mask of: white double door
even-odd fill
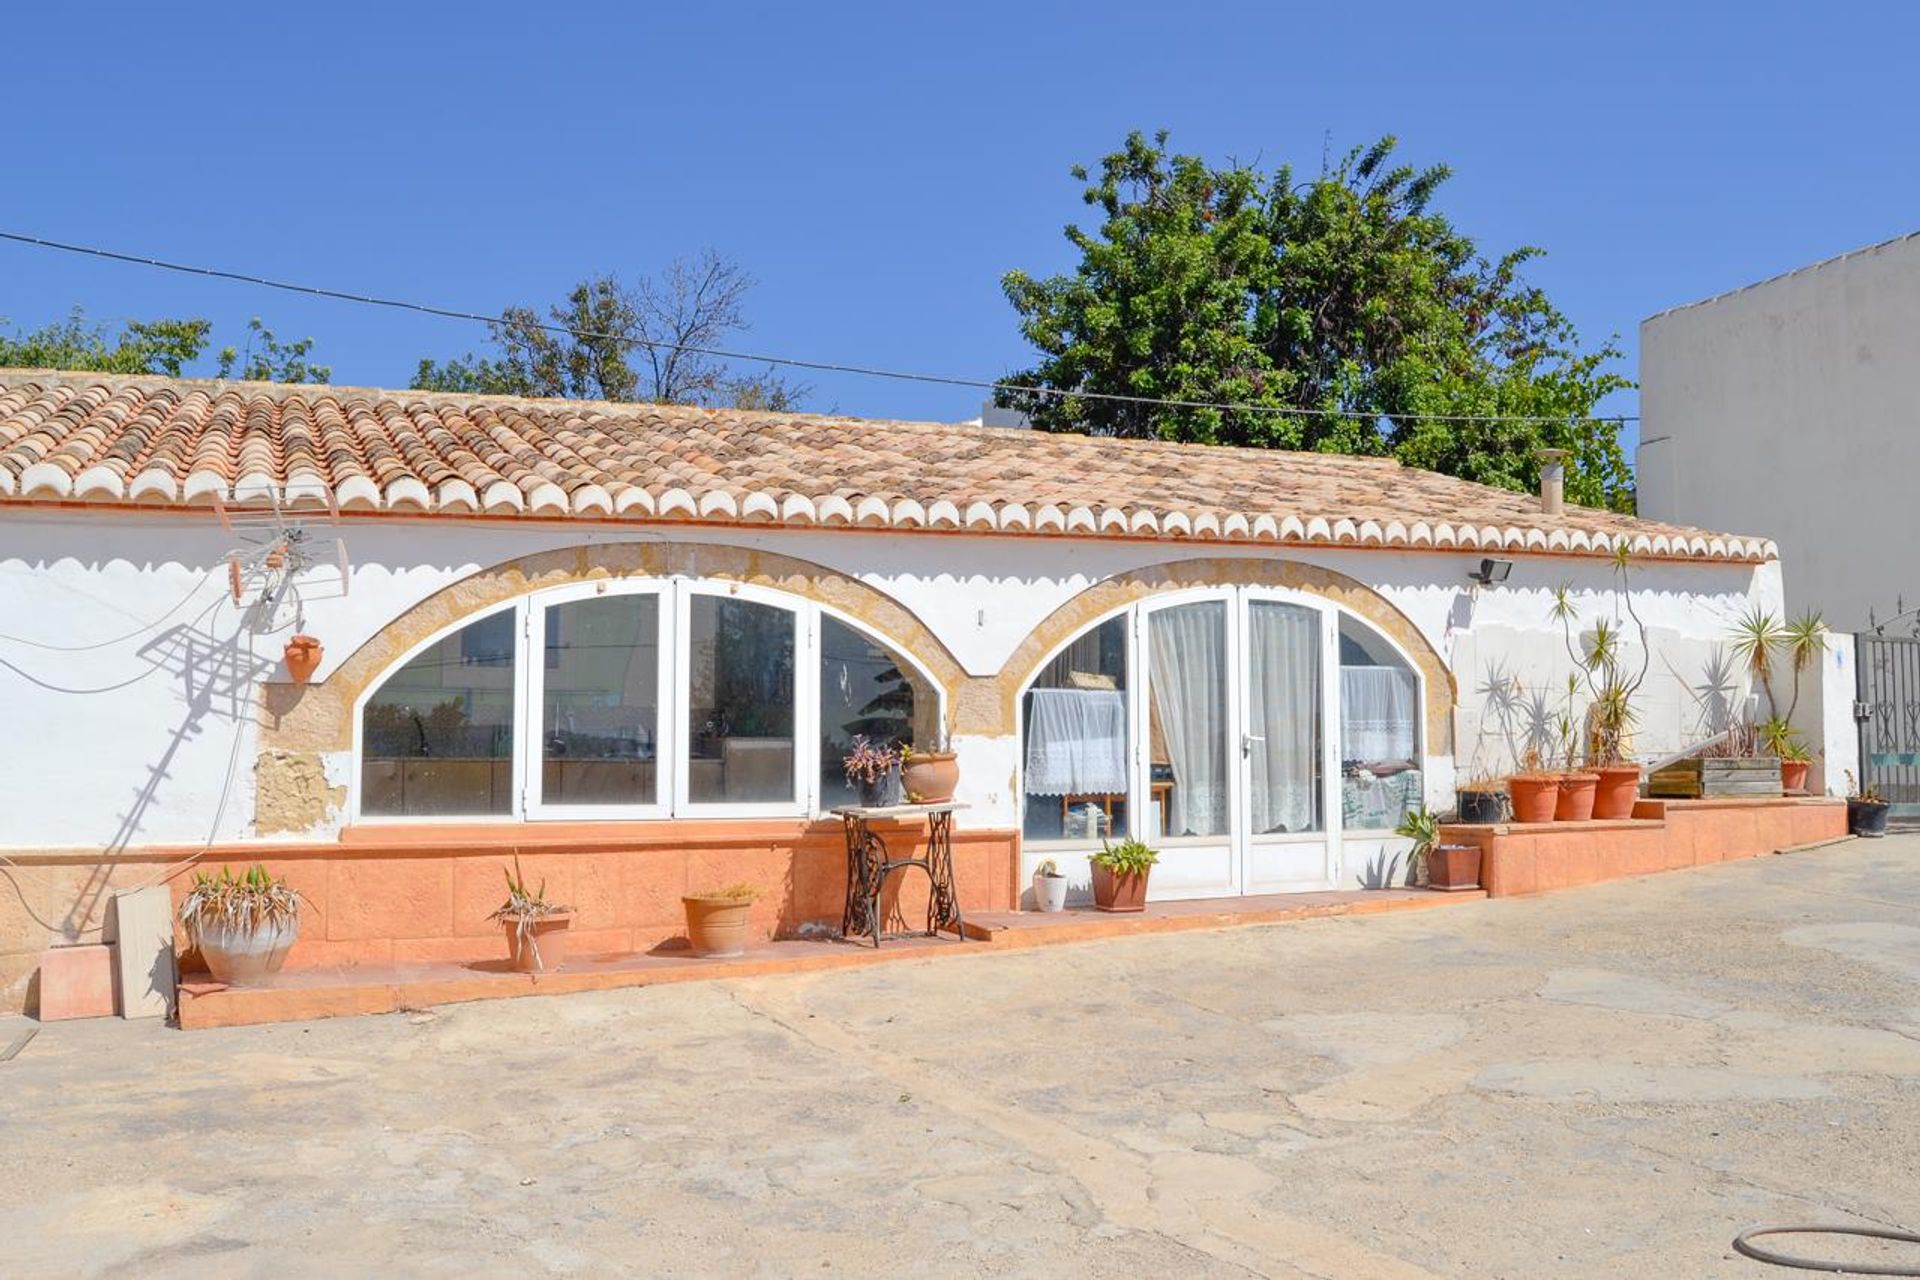
[[[1131,640],[1143,696],[1131,700],[1139,834],[1161,851],[1150,885],[1151,897],[1162,900],[1330,888],[1336,881],[1338,861],[1338,706],[1337,616],[1308,597],[1266,588],[1233,588],[1181,594],[1139,608]]]

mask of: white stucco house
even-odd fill
[[[16,1005],[39,948],[93,932],[108,889],[169,879],[193,863],[263,861],[303,889],[320,920],[302,933],[294,964],[400,963],[498,947],[481,918],[507,853],[533,860],[580,905],[576,928],[606,950],[643,947],[679,928],[677,895],[698,883],[751,877],[773,888],[758,919],[769,934],[838,919],[845,859],[829,809],[849,797],[838,759],[855,733],[954,746],[962,773],[956,843],[961,895],[973,907],[1019,907],[1033,866],[1051,857],[1084,886],[1086,853],[1129,831],[1161,849],[1156,897],[1215,897],[1356,885],[1410,804],[1450,809],[1458,779],[1504,772],[1571,670],[1550,593],[1567,583],[1587,620],[1619,614],[1616,546],[1630,550],[1629,587],[1655,647],[1635,748],[1649,760],[1716,732],[1746,690],[1723,650],[1730,621],[1756,603],[1779,609],[1783,587],[1773,542],[1576,508],[1368,459],[1133,442],[939,424],[18,370],[0,373],[0,845],[19,888],[0,887],[0,994]],[[323,646],[317,669],[299,682],[283,659],[296,632]]]

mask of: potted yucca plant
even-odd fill
[[[282,878],[270,876],[263,864],[256,864],[239,877],[224,865],[218,875],[199,872],[179,909],[179,918],[192,944],[197,948],[215,980],[230,985],[243,985],[279,971],[298,934],[299,894]]]
[[[508,890],[507,900],[487,917],[501,922],[508,947],[510,965],[517,972],[544,972],[560,969],[565,962],[568,933],[574,915],[573,908],[551,903],[546,897],[544,878],[537,889],[529,889],[516,855],[512,871],[504,871]]]

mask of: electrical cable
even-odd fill
[[[1165,398],[1031,386],[1008,382],[729,350],[587,330],[530,319],[523,322],[534,328],[571,337],[756,364],[776,365],[809,371],[972,388],[997,392],[1004,390],[1039,396],[1173,408],[1208,409],[1308,418],[1336,418],[1375,421],[1385,418],[1419,422],[1499,424],[1639,421],[1638,415],[1603,415],[1580,417],[1561,415],[1391,414],[1365,410],[1311,409],[1220,401]],[[406,311],[443,318],[498,325],[501,318],[448,307],[279,280],[221,268],[192,265],[0,229],[1,240],[112,261],[339,301]]]
[[[1908,1277],[1920,1277],[1920,1262],[1901,1264],[1879,1264],[1859,1262],[1837,1262],[1775,1252],[1752,1243],[1756,1237],[1784,1235],[1847,1235],[1920,1245],[1920,1234],[1892,1229],[1845,1225],[1794,1225],[1750,1229],[1737,1236],[1731,1244],[1736,1251],[1752,1259],[1778,1266],[1839,1274]]]
[[[213,576],[217,569],[209,568],[184,596],[159,617],[130,632],[112,639],[83,645],[64,645],[38,641],[0,632],[0,640],[47,651],[66,652],[88,652],[116,645],[143,635],[169,619],[188,603]]]

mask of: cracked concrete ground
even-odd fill
[[[0,1268],[10,1275],[795,1275],[1756,1276],[1783,1274],[1730,1253],[1728,1240],[1746,1226],[1811,1220],[1914,1225],[1920,1195],[1920,837],[1908,836],[1443,911],[1175,935],[795,977],[474,1004],[409,1015],[186,1034],[121,1022],[49,1025],[0,1076]],[[1858,1261],[1893,1254],[1802,1240],[1793,1247]]]

